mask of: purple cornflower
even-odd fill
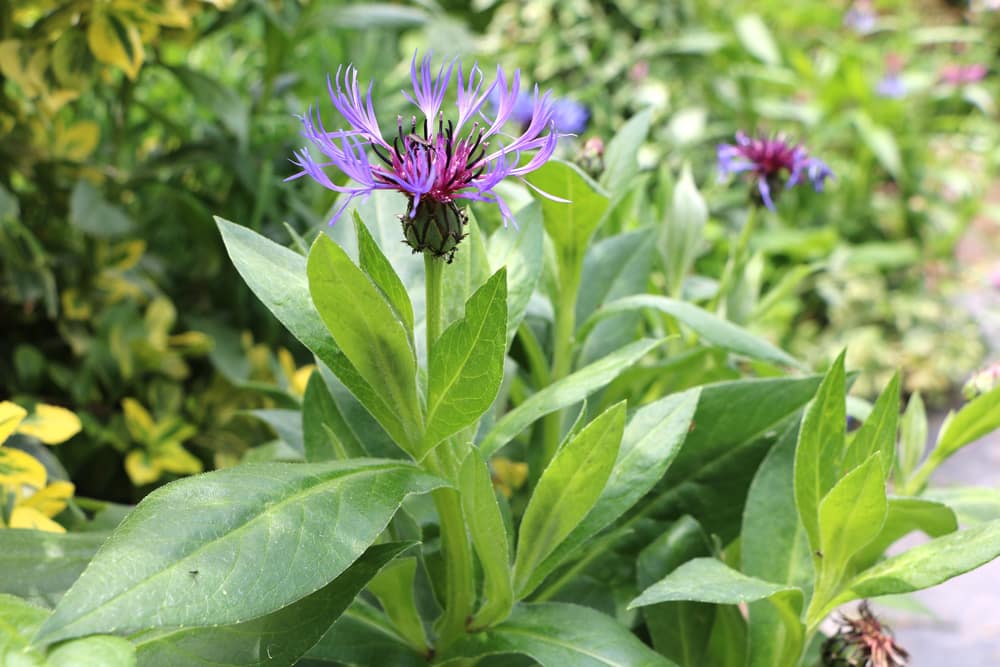
[[[801,144],[789,144],[781,133],[771,138],[762,136],[752,139],[743,132],[737,132],[735,144],[720,144],[717,150],[720,178],[733,174],[748,172],[752,182],[756,183],[760,201],[771,210],[775,210],[774,200],[783,189],[790,188],[807,178],[817,192],[822,192],[825,179],[833,177],[832,171],[822,160],[810,156]]]
[[[844,25],[851,28],[859,34],[864,35],[872,33],[876,28],[878,16],[871,0],[856,0],[845,13],[843,19]]]
[[[904,60],[899,54],[891,53],[886,55],[885,60],[885,73],[883,77],[876,86],[876,94],[882,97],[896,99],[904,97],[906,93],[906,88],[901,76]]]
[[[590,114],[589,109],[581,103],[568,98],[557,98],[552,100],[551,108],[552,120],[555,124],[555,129],[561,134],[580,134],[586,129]],[[509,119],[513,122],[526,127],[532,122],[535,109],[531,95],[526,92],[521,92],[515,102]],[[502,91],[494,90],[490,97],[494,109],[499,107]]]
[[[355,67],[339,68],[333,80],[328,77],[329,98],[350,129],[327,130],[314,107],[300,117],[304,127],[303,134],[326,159],[317,162],[306,148],[296,152],[294,162],[301,170],[286,180],[307,176],[329,189],[348,195],[347,200],[334,214],[329,224],[333,224],[352,200],[378,190],[396,190],[407,197],[408,209],[402,220],[406,239],[415,252],[428,251],[440,257],[453,255],[455,246],[464,236],[465,213],[456,203],[460,198],[497,204],[505,224],[513,221],[511,210],[494,189],[506,177],[521,177],[543,165],[553,153],[559,136],[553,118],[553,106],[548,92],[541,96],[536,85],[531,101],[532,117],[520,136],[510,138],[506,145],[500,142],[500,130],[513,113],[520,94],[520,73],[516,70],[509,81],[501,68],[497,68],[496,80],[487,85],[482,71],[475,64],[466,76],[459,62],[456,79],[456,119],[445,119],[441,108],[456,66],[454,62],[441,66],[434,76],[429,55],[418,63],[416,53],[411,64],[412,94],[402,93],[420,112],[407,119],[397,117],[396,134],[387,140],[381,133],[372,104],[372,82],[363,96]],[[351,178],[353,182],[338,186],[325,172],[332,166]],[[483,109],[492,93],[499,99],[491,119]],[[537,149],[536,153],[522,165],[520,154]]]

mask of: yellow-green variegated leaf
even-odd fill
[[[140,31],[136,25],[125,17],[105,11],[98,6],[91,13],[87,36],[88,44],[93,55],[101,62],[119,68],[131,79],[135,79],[143,63],[144,54]]]

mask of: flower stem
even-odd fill
[[[467,619],[472,615],[475,603],[475,586],[472,555],[458,492],[452,488],[440,488],[431,493],[439,518],[441,546],[445,564],[445,610],[438,624],[438,651],[457,639],[465,632]],[[441,303],[443,262],[425,252],[426,341],[428,369],[434,346],[441,334]],[[444,442],[429,453],[423,463],[428,470],[450,481],[454,481],[452,472],[457,469],[459,462],[446,460],[453,451],[448,442]]]
[[[715,311],[720,303],[724,303],[733,287],[734,276],[742,272],[746,262],[746,255],[750,238],[755,230],[758,216],[756,206],[751,206],[741,232],[725,266],[722,277],[720,279],[717,291],[706,310]]]
[[[556,307],[553,346],[553,358],[550,376],[550,381],[555,382],[566,377],[571,372],[576,320],[575,313],[580,281],[579,272],[560,285],[559,303]],[[539,475],[554,455],[559,445],[562,433],[562,426],[565,410],[558,410],[546,416],[543,422],[543,459],[538,471]]]

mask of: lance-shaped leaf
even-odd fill
[[[823,499],[819,507],[819,548],[814,555],[814,564],[817,570],[817,578],[813,599],[810,604],[810,615],[815,608],[820,608],[839,586],[850,558],[879,534],[884,523],[887,512],[887,501],[880,453],[876,452],[864,463],[842,477]],[[820,619],[807,616],[807,622]]]
[[[483,571],[483,603],[469,624],[473,628],[482,628],[503,620],[510,613],[514,600],[510,563],[510,549],[502,514],[494,489],[487,463],[483,460],[477,450],[473,449],[466,457],[460,472],[460,491],[463,513],[478,557]]]
[[[516,437],[520,432],[545,415],[581,401],[593,392],[607,384],[663,341],[650,339],[640,339],[533,394],[517,407],[502,417],[479,444],[481,455],[489,457]]]
[[[440,658],[442,665],[455,659],[502,654],[519,654],[528,656],[544,667],[676,667],[675,663],[657,654],[639,640],[624,626],[613,619],[587,607],[561,603],[518,605],[508,620],[486,631],[467,635],[448,648]]]
[[[741,569],[745,574],[768,581],[789,585],[805,590],[812,590],[813,568],[808,541],[795,508],[793,485],[793,470],[798,423],[788,427],[757,470],[747,496],[741,535]],[[796,663],[802,651],[805,627],[796,614],[791,615],[773,600],[762,600],[748,604],[749,667],[770,667]]]
[[[822,614],[816,614],[816,618],[821,618],[841,604],[857,599],[912,592],[934,586],[978,567],[1000,556],[1000,519],[932,540],[881,562],[855,576],[825,607]]]
[[[942,426],[936,447],[930,455],[939,461],[943,460],[961,448],[1000,427],[1000,386],[971,401],[956,413],[950,413]]]
[[[706,342],[738,354],[784,366],[807,370],[805,365],[767,341],[734,324],[690,303],[665,297],[647,294],[624,297],[604,305],[588,318],[577,333],[578,338],[584,338],[591,328],[603,319],[616,314],[644,309],[653,309],[673,317],[693,331]]]
[[[784,584],[778,584],[747,576],[714,558],[703,557],[688,561],[645,590],[629,604],[629,609],[673,601],[694,601],[721,604],[737,604],[760,600],[779,595],[785,596],[801,605],[802,593],[800,589]]]
[[[130,633],[149,628],[232,624],[273,612],[325,586],[348,567],[377,538],[406,496],[439,487],[444,483],[409,464],[383,460],[357,459],[345,462],[245,465],[179,480],[150,493],[118,527],[74,586],[67,592],[36,638],[46,643],[93,633]]]
[[[881,394],[873,407],[871,414],[867,417],[861,427],[855,434],[844,455],[843,471],[847,472],[860,465],[876,452],[881,452],[884,477],[888,479],[895,454],[896,436],[899,411],[899,376],[897,372],[893,377],[889,385]]]
[[[635,412],[625,428],[617,458],[607,483],[593,508],[584,519],[550,555],[538,565],[528,584],[528,588],[535,588],[547,576],[598,532],[609,526],[651,490],[662,477],[686,439],[701,390],[697,388],[683,393],[671,395],[642,407]]]
[[[326,633],[332,624],[376,574],[399,554],[411,547],[414,543],[391,543],[372,546],[355,562],[326,586],[276,612],[238,624],[207,627],[192,627],[144,633],[132,638],[140,662],[144,665],[185,665],[191,667],[247,667],[292,665]]]
[[[430,363],[427,415],[427,432],[419,456],[445,438],[474,422],[489,408],[495,398],[502,379],[506,344],[506,317],[507,313],[506,272],[502,267],[466,301],[465,317],[454,322],[443,332],[433,348]]]
[[[635,115],[622,126],[608,144],[604,157],[605,167],[601,176],[601,185],[611,193],[616,195],[634,182],[640,168],[637,156],[640,147],[648,135],[652,112],[647,109]]]
[[[413,309],[405,286],[355,210],[354,215],[355,228],[358,242],[359,262],[361,268],[373,282],[403,325],[411,341],[413,337],[414,319]]]
[[[625,402],[614,405],[599,416],[559,449],[543,473],[530,499],[520,526],[514,570],[514,587],[518,597],[522,598],[531,592],[532,575],[539,564],[558,547],[594,506],[603,491],[618,454],[625,423]]]
[[[882,556],[887,548],[899,539],[914,531],[921,531],[930,537],[939,537],[958,530],[958,522],[955,512],[945,504],[924,498],[902,497],[889,497],[888,502],[888,511],[883,525],[877,537],[853,556],[848,574],[852,575],[875,564]]]
[[[551,160],[527,176],[527,182],[542,191],[568,201],[560,202],[539,196],[545,229],[554,244],[560,272],[559,280],[564,284],[568,281],[575,280],[586,249],[592,236],[603,219],[610,203],[609,199],[593,181],[575,165],[557,160]]]
[[[0,571],[3,575],[0,579],[0,593],[8,593],[26,597],[42,597],[61,594],[71,586],[107,538],[110,533],[53,533],[35,530],[7,529],[0,531]]]
[[[820,551],[819,520],[818,514],[820,502],[837,481],[843,457],[846,426],[844,353],[840,354],[826,375],[813,401],[804,414],[796,452],[794,485],[796,504],[812,550]]]
[[[381,383],[373,385],[366,380],[338,348],[314,305],[310,295],[306,272],[306,259],[295,252],[277,244],[249,229],[220,218],[215,218],[231,260],[243,279],[258,298],[292,334],[328,366],[343,384],[385,429],[395,442],[404,446],[414,440],[420,429],[420,422],[410,423],[404,414],[391,405],[380,390]]]
[[[314,372],[310,376],[303,399],[301,415],[305,458],[311,462],[317,462],[366,456],[363,446],[357,440],[330,392],[322,372]]]
[[[416,357],[408,335],[401,321],[373,283],[340,246],[325,236],[319,236],[313,246],[307,262],[309,291],[320,315],[337,345],[365,381],[382,392],[386,401],[401,417],[403,424],[422,425],[416,381]],[[406,442],[398,443],[412,453],[418,450],[419,432],[408,432]]]

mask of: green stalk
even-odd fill
[[[445,610],[438,624],[438,650],[446,647],[465,633],[467,620],[473,614],[475,602],[475,586],[472,555],[458,492],[451,488],[440,488],[431,493],[439,517],[441,537],[441,547],[445,564]],[[433,348],[441,332],[441,303],[443,262],[424,253],[426,296],[426,340],[428,367]],[[424,462],[424,468],[449,480],[454,479],[450,472],[457,469],[458,462],[446,460],[452,451],[448,442],[444,442],[429,453]]]
[[[737,242],[730,254],[718,286],[718,290],[710,302],[707,310],[715,311],[719,304],[724,302],[733,286],[734,276],[742,272],[746,262],[746,255],[750,238],[757,227],[757,206],[751,206]]]
[[[566,377],[571,371],[576,321],[575,313],[580,281],[579,271],[575,271],[560,286],[559,302],[556,307],[553,346],[553,359],[550,377],[550,382],[555,382]],[[565,410],[558,410],[545,417],[543,423],[543,458],[538,474],[546,467],[558,448],[560,441]]]

